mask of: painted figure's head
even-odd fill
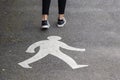
[[[47,37],[47,39],[52,40],[57,40],[55,41],[60,40],[62,39],[62,38],[58,36],[51,36]]]

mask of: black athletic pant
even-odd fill
[[[49,9],[51,1],[52,0],[42,0],[42,13],[43,15],[46,14],[48,15],[49,13]],[[58,8],[59,12],[57,13],[61,14],[64,14],[65,10],[66,2],[66,0],[58,0]]]

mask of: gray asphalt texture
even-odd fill
[[[120,80],[120,0],[67,0],[67,4],[65,18],[66,16],[67,23],[64,28],[57,28],[56,24],[57,20],[57,0],[52,0],[50,11],[49,19],[51,26],[49,30],[40,30],[41,20],[41,0],[0,0],[0,80]],[[61,51],[75,59],[78,64],[88,64],[89,66],[90,67],[73,70],[65,63],[61,60],[51,55],[49,55],[41,60],[37,61],[37,62],[30,64],[33,68],[31,69],[25,69],[18,65],[17,63],[18,63],[27,59],[35,55],[36,54],[33,54],[25,53],[25,51],[31,44],[41,40],[46,40],[48,36],[53,36],[51,35],[61,36],[62,40],[61,41],[71,46],[81,48],[86,48],[86,52],[78,52],[61,49]],[[36,52],[38,49],[37,47]]]

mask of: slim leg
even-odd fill
[[[74,60],[70,57],[67,55],[60,52],[59,52],[55,54],[51,54],[57,57],[65,62],[73,69],[81,68],[86,67],[88,67],[88,65],[79,65],[74,61],[76,60]]]
[[[30,58],[22,62],[18,63],[19,65],[25,68],[33,68],[28,65],[32,63],[33,63],[43,58],[48,55],[49,54],[47,54],[43,52],[38,52],[37,54]]]
[[[48,15],[49,13],[49,11],[51,0],[42,0],[42,14],[44,15]]]
[[[58,0],[58,6],[59,14],[64,14],[65,13],[66,1],[67,0]]]
[[[67,63],[70,67],[74,68],[75,67],[79,65],[74,61],[76,60],[74,60],[70,57],[67,55],[60,52],[59,52],[55,54],[51,54],[57,57]]]

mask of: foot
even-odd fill
[[[60,27],[64,27],[65,23],[66,25],[66,20],[63,16],[63,19],[58,19],[57,26]]]
[[[48,29],[50,26],[49,21],[47,20],[42,20],[41,27],[43,29]]]
[[[21,67],[26,68],[33,68],[28,65],[29,64],[23,63],[18,63]]]
[[[72,69],[76,69],[81,68],[88,67],[88,65],[78,65],[74,67],[72,67]]]

